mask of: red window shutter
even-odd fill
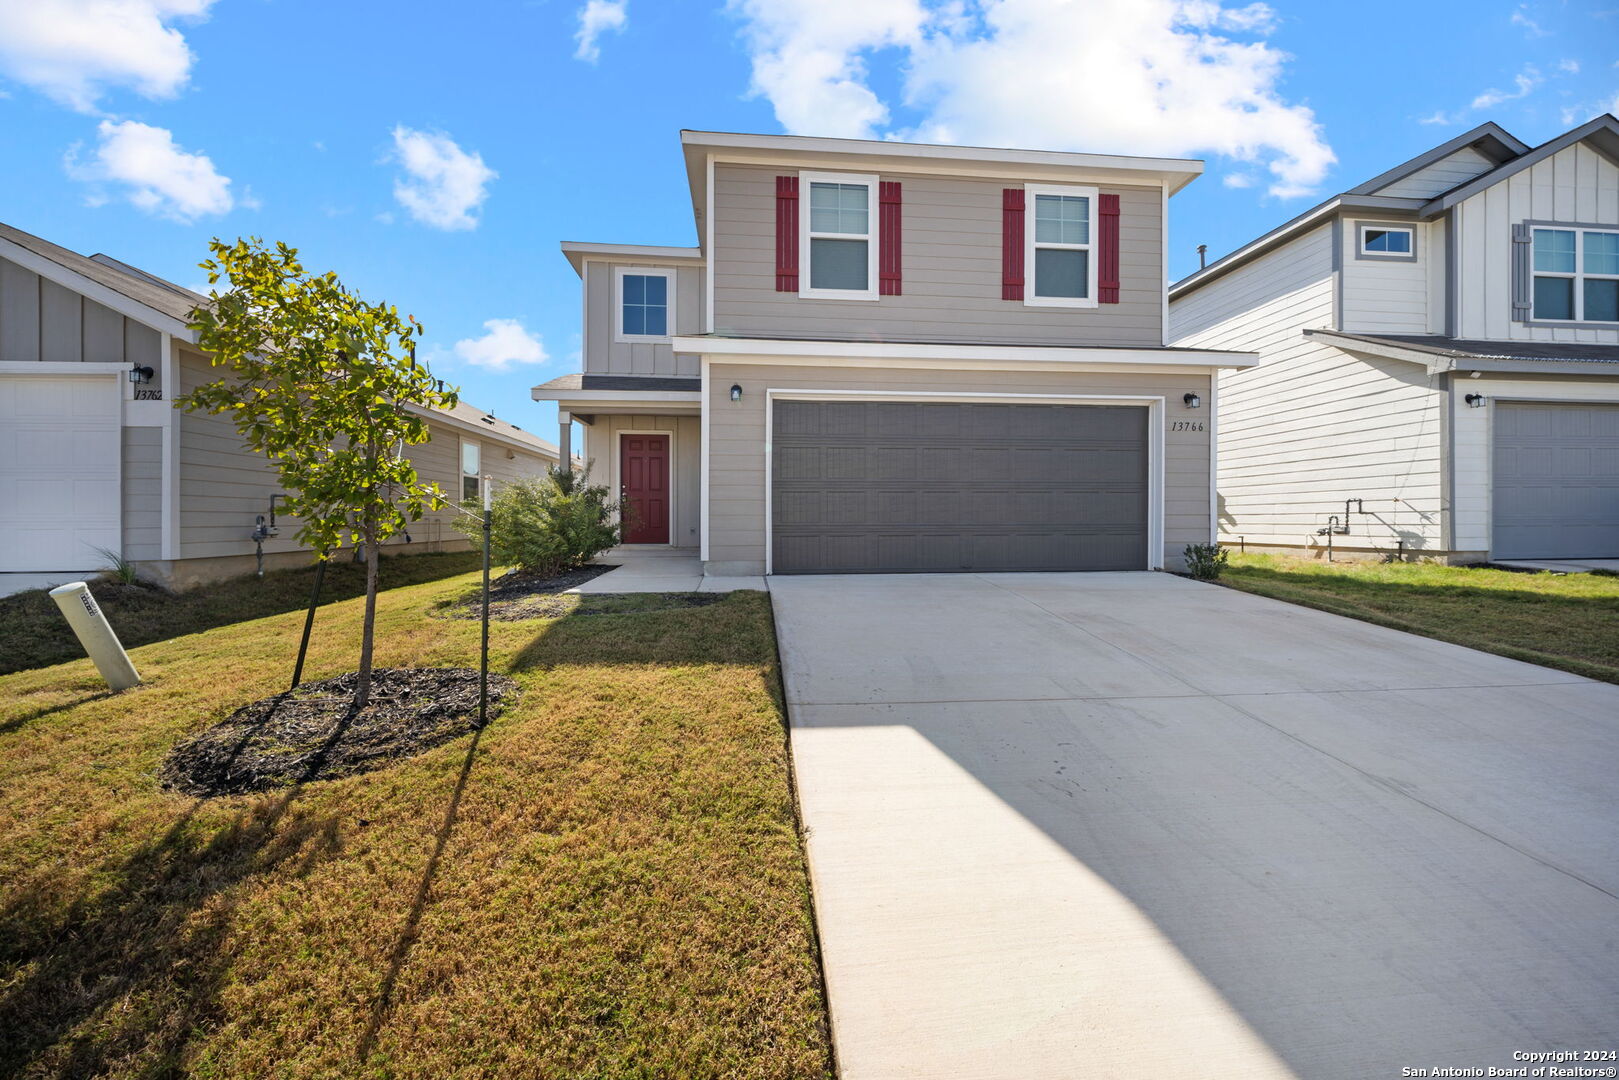
[[[1119,304],[1120,271],[1120,206],[1119,195],[1104,193],[1099,195],[1098,239],[1098,284],[1099,302],[1105,304]]]
[[[1025,194],[1023,188],[1005,188],[1003,192],[1003,300],[1024,300],[1025,235]]]
[[[880,182],[879,250],[879,295],[902,295],[901,186],[900,182]]]
[[[797,292],[799,288],[799,229],[798,176],[777,176],[776,181],[776,292]]]

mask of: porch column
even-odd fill
[[[558,444],[560,455],[559,463],[562,467],[571,469],[572,456],[571,449],[571,431],[572,415],[568,410],[559,409],[558,413],[559,429],[559,437]]]

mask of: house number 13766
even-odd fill
[[[1203,422],[1197,421],[1185,421],[1177,420],[1172,422],[1170,431],[1193,431],[1200,432],[1204,430],[1204,426]]]

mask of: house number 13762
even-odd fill
[[[1177,420],[1172,422],[1170,431],[1193,431],[1200,432],[1204,430],[1204,426],[1203,422],[1197,421],[1185,421]]]

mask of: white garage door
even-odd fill
[[[79,572],[100,568],[107,561],[95,550],[120,548],[120,386],[117,375],[0,375],[0,571]]]

